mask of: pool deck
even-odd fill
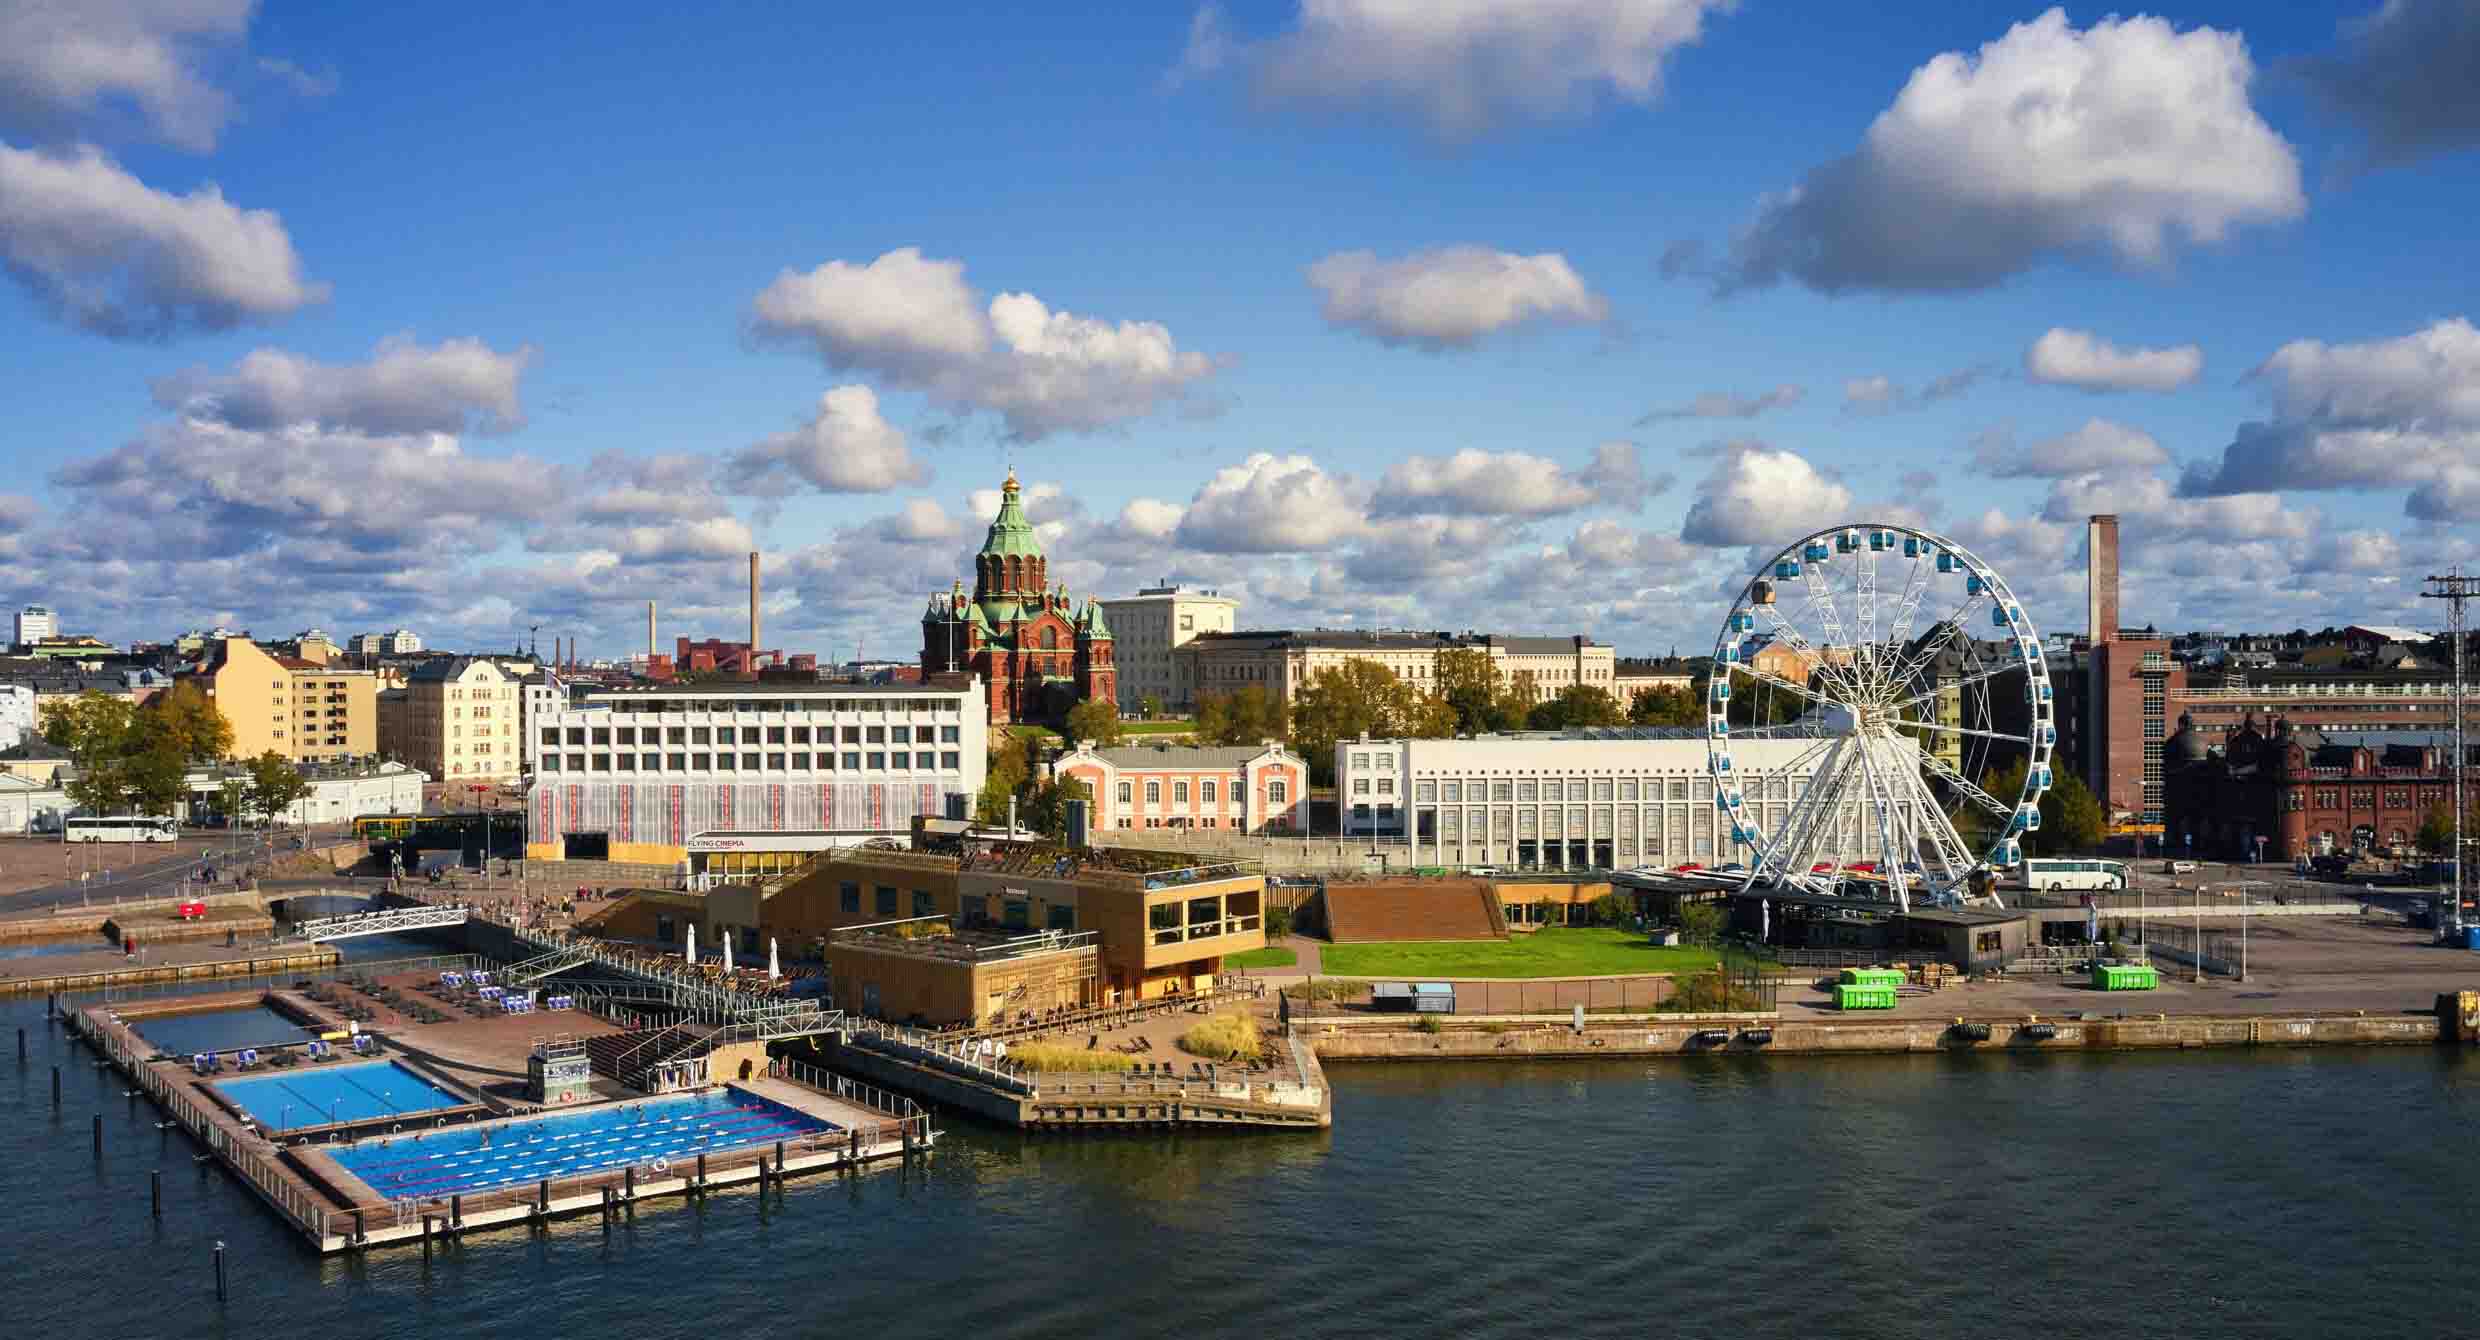
[[[240,1074],[228,1069],[202,1077],[143,1037],[145,1018],[266,1003],[279,1012],[342,1027],[342,1015],[293,989],[237,991],[85,1008],[67,1017],[71,1028],[284,1218],[319,1253],[343,1252],[583,1213],[628,1214],[638,1199],[702,1194],[709,1189],[776,1182],[791,1174],[865,1166],[927,1153],[937,1138],[926,1117],[899,1098],[791,1064],[733,1084],[838,1128],[802,1138],[720,1151],[688,1167],[630,1166],[463,1195],[392,1201],[352,1175],[325,1152],[352,1134],[371,1135],[398,1123],[389,1119],[284,1132],[274,1140],[212,1086]],[[579,1012],[553,1012],[422,1023],[348,988],[345,997],[376,1012],[362,1027],[383,1037],[380,1058],[399,1061],[434,1082],[477,1099],[467,1107],[421,1114],[417,1122],[440,1118],[480,1127],[535,1119],[545,1108],[523,1098],[533,1041],[619,1031],[618,1026]],[[648,1096],[598,1073],[592,1103],[562,1106],[558,1112],[592,1111],[606,1102],[644,1101]],[[380,979],[403,990],[426,978]],[[287,1073],[261,1066],[248,1077]]]

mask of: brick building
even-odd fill
[[[1003,482],[1001,506],[976,557],[976,581],[969,595],[961,582],[931,596],[923,618],[922,672],[926,675],[971,674],[987,687],[990,725],[1061,720],[1076,703],[1091,699],[1117,704],[1118,687],[1114,637],[1100,602],[1089,598],[1079,611],[1063,585],[1054,589],[1047,584],[1047,559],[1022,506],[1018,482],[1011,471]]]
[[[2161,822],[2164,806],[2163,745],[2167,738],[2171,699],[2186,688],[2186,669],[2172,658],[2171,640],[2149,628],[2132,630],[2119,627],[2118,517],[2102,513],[2087,519],[2088,574],[2087,647],[2081,668],[2083,682],[2074,696],[2082,729],[2064,732],[2070,766],[2080,765],[2087,784],[2111,821]]]
[[[2251,716],[2217,746],[2184,714],[2167,747],[2166,840],[2171,850],[2204,856],[2284,862],[2336,852],[2412,847],[2424,818],[2451,798],[2452,734],[2444,731],[2381,731],[2340,734],[2299,726],[2280,716],[2261,722]],[[2474,779],[2472,796],[2480,799],[2480,779]]]

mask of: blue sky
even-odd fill
[[[404,11],[222,0],[99,0],[68,15],[0,0],[0,381],[11,479],[0,482],[0,599],[53,603],[71,626],[123,641],[225,619],[266,634],[411,625],[446,644],[503,645],[537,624],[609,655],[635,649],[647,598],[663,602],[665,638],[733,630],[743,549],[767,553],[770,642],[831,655],[912,655],[923,597],[967,570],[998,476],[1014,462],[1061,575],[1082,595],[1173,577],[1241,595],[1245,621],[1586,631],[1633,653],[1706,645],[1752,555],[1819,525],[1880,516],[1954,534],[2007,572],[2044,628],[2080,624],[2080,516],[2107,507],[2127,518],[2131,616],[2177,627],[2428,621],[2400,577],[2467,560],[2480,477],[2480,347],[2465,239],[2480,204],[2480,19],[2468,3],[2192,7],[2122,20],[2099,8],[1723,5],[1690,0],[1324,0],[1125,12],[917,5],[896,16],[610,4],[593,13]]]

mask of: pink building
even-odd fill
[[[1054,761],[1053,775],[1083,780],[1095,799],[1094,827],[1098,830],[1189,828],[1257,833],[1306,831],[1307,762],[1270,741],[1258,747],[1140,746],[1097,749],[1083,745]]]

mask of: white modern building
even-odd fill
[[[987,705],[977,677],[956,688],[803,682],[751,682],[605,688],[547,707],[528,725],[527,752],[535,770],[528,792],[529,858],[588,859],[679,865],[696,849],[754,854],[811,850],[810,838],[837,844],[908,835],[914,817],[944,817],[952,804],[968,804],[984,783],[988,759]]]
[[[1148,695],[1173,711],[1193,709],[1195,701],[1194,662],[1174,653],[1201,633],[1230,633],[1235,629],[1238,603],[1211,590],[1191,590],[1174,584],[1141,589],[1135,596],[1101,601],[1114,637],[1120,711],[1133,715]]]
[[[539,668],[524,676],[520,684],[520,733],[524,741],[523,770],[529,778],[537,771],[541,747],[540,737],[533,727],[550,713],[566,704],[569,696],[568,688],[555,672],[547,668]]]
[[[58,831],[60,823],[72,807],[61,787],[53,782],[0,772],[0,834],[24,835]]]
[[[47,607],[39,605],[28,605],[15,615],[15,627],[14,644],[21,647],[30,646],[42,640],[58,636],[58,623],[56,615]]]
[[[359,817],[423,812],[423,785],[431,779],[423,771],[394,762],[371,761],[304,762],[296,767],[311,789],[304,798],[275,817],[277,822],[286,826],[337,825]],[[246,770],[238,765],[192,769],[186,779],[191,796],[188,817],[195,819],[219,809],[226,779],[246,780]]]
[[[1336,745],[1338,807],[1344,834],[1408,840],[1413,865],[1486,865],[1517,869],[1613,869],[1694,862],[1712,866],[1748,861],[1748,849],[1731,841],[1729,821],[1717,807],[1706,740],[1701,729],[1643,727],[1512,733],[1469,738],[1347,741]],[[1751,822],[1768,833],[1777,831],[1824,755],[1814,735],[1761,737],[1734,733],[1730,750]],[[1855,802],[1840,819],[1848,851],[1857,859],[1874,818]]]
[[[0,750],[12,749],[24,740],[36,734],[38,726],[36,689],[27,684],[0,684]]]

